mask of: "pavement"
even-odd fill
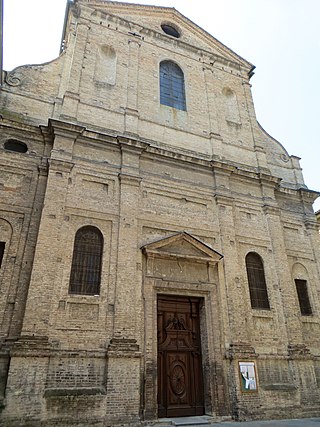
[[[320,418],[305,418],[303,419],[279,420],[260,421],[240,422],[227,422],[211,424],[211,426],[218,427],[216,426],[227,427],[234,427],[238,426],[245,427],[320,427]]]
[[[229,421],[231,420],[220,422],[215,422],[212,418],[204,416],[200,416],[198,417],[190,417],[168,418],[159,420],[159,422],[154,424],[154,427],[171,427],[175,426],[180,427],[320,427],[320,418],[310,418],[296,419],[276,420],[254,421],[241,422]]]

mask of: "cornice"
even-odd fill
[[[215,195],[214,193],[214,198],[217,204],[217,205],[226,206],[232,207],[234,205],[235,199],[231,196],[229,196],[221,194],[216,193]]]
[[[48,130],[54,133],[62,136],[75,139],[82,144],[109,144],[123,151],[135,153],[144,159],[158,157],[160,161],[180,163],[182,166],[188,163],[190,167],[201,168],[210,172],[221,174],[226,174],[233,178],[260,183],[274,188],[278,191],[282,191],[279,187],[280,179],[258,168],[250,166],[245,164],[230,162],[224,159],[215,159],[210,155],[199,153],[195,151],[178,148],[174,148],[168,145],[166,146],[155,141],[141,138],[139,136],[121,135],[115,133],[109,134],[71,123],[50,119],[49,122]],[[308,196],[320,194],[303,188],[298,190],[294,190],[295,195],[299,191]]]
[[[56,136],[61,136],[75,139],[74,138],[80,135],[84,132],[85,128],[84,126],[77,125],[72,123],[58,120],[54,119],[49,119],[48,127],[52,134]]]
[[[245,66],[250,69],[254,66],[249,62],[220,41],[211,34],[205,30],[195,23],[190,19],[173,7],[168,7],[147,5],[135,4],[123,2],[104,1],[100,2],[95,0],[92,2],[89,1],[91,7],[96,5],[98,7],[102,5],[106,6],[110,5],[116,7],[120,11],[126,11],[131,12],[138,9],[144,9],[145,11],[149,11],[153,13],[163,14],[164,11],[166,14],[188,26],[189,31],[198,37],[211,44],[213,39],[218,45],[216,49],[220,49],[222,51],[226,51],[226,54],[234,56],[238,60]]]
[[[74,163],[69,161],[51,158],[51,159],[48,160],[49,168],[50,170],[62,172],[69,173],[71,172],[74,166]]]
[[[272,215],[274,215],[280,217],[281,213],[281,209],[277,206],[273,205],[267,205],[267,204],[263,206],[263,210],[265,214]]]
[[[316,218],[306,218],[304,223],[307,230],[310,230],[318,232],[320,227],[319,223],[316,220]]]
[[[138,139],[128,137],[124,136],[118,136],[117,139],[118,144],[120,147],[122,151],[129,151],[134,152],[140,154],[146,150],[148,148],[149,144]]]
[[[140,184],[142,180],[143,179],[139,176],[121,172],[118,176],[121,183],[122,184],[134,186],[138,187]]]
[[[6,111],[4,110],[1,114],[5,115],[4,116],[0,116],[0,127],[12,129],[20,131],[26,132],[29,134],[33,134],[40,137],[41,141],[42,140],[41,131],[41,126],[39,130],[39,126],[34,124],[27,123],[23,121],[17,121],[8,117],[4,117],[6,116]]]
[[[161,41],[176,48],[179,47],[193,53],[208,67],[215,67],[221,69],[215,65],[227,66],[239,72],[239,75],[233,73],[234,76],[243,77],[240,72],[242,67],[249,73],[253,66],[204,30],[186,18],[173,8],[178,15],[174,14],[174,18],[178,18],[186,25],[188,25],[189,31],[197,37],[199,37],[208,43],[212,43],[212,39],[219,45],[215,48],[222,51],[226,50],[226,56],[231,54],[239,58],[239,63],[235,59],[225,58],[222,53],[220,54],[214,53],[204,48],[200,48],[180,39],[173,38],[161,32],[151,28],[137,24],[115,14],[102,9],[95,9],[91,16],[93,16],[98,12],[109,22],[123,27],[130,30],[127,34],[132,36],[131,27],[139,27],[139,35],[135,31],[133,36],[141,36],[138,40],[147,42],[146,37],[152,37],[152,39]],[[99,6],[101,7],[101,4],[91,4],[90,7]],[[200,31],[196,31],[191,27],[195,26],[200,29]],[[206,36],[205,37],[200,32],[205,32]],[[172,8],[161,8],[166,9],[172,11]],[[159,8],[155,7],[154,10],[159,11]],[[222,71],[228,71],[224,67]],[[82,19],[89,19],[86,17],[82,17]],[[114,28],[108,27],[109,30]],[[206,58],[205,63],[203,58]]]
[[[301,187],[297,189],[297,191],[300,195],[303,200],[309,202],[309,203],[313,203],[320,195],[320,192],[308,189],[309,188],[303,187]]]

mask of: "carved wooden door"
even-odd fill
[[[203,384],[202,375],[201,350],[199,316],[199,306],[200,300],[196,298],[165,296],[158,295],[158,417],[173,417],[199,415],[204,414]]]

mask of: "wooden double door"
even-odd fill
[[[158,342],[158,417],[174,417],[200,415],[204,415],[204,399],[201,354],[200,327],[199,308],[201,299],[192,297],[182,297],[158,295],[158,320],[157,324]]]

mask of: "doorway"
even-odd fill
[[[158,417],[172,417],[204,415],[204,401],[202,367],[199,308],[201,303],[201,298],[158,295],[157,306],[158,362]]]

